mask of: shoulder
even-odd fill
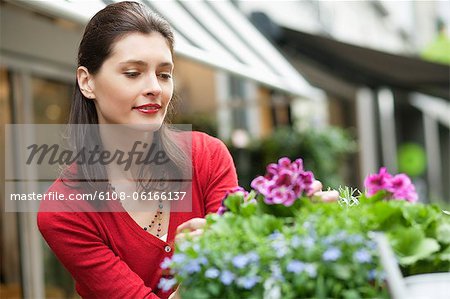
[[[194,156],[215,155],[219,154],[220,155],[229,155],[228,150],[223,141],[215,137],[214,137],[202,132],[194,131],[192,133],[192,152]]]

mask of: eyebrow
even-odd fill
[[[120,65],[131,64],[135,64],[143,66],[148,66],[148,63],[142,60],[126,60],[128,61],[121,62]],[[169,62],[163,62],[159,64],[158,67],[163,67],[168,66],[173,67],[173,63]]]

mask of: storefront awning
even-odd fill
[[[426,61],[417,57],[409,57],[371,49],[342,42],[326,37],[298,31],[281,27],[280,45],[287,51],[299,55],[308,61],[314,62],[315,67],[320,68],[328,74],[347,81],[353,84],[362,85],[373,87],[392,86],[412,91],[416,91],[450,100],[450,66]]]
[[[247,19],[230,1],[152,1],[142,0],[141,2],[166,18],[173,26],[176,37],[175,52],[179,55],[257,82],[261,84],[296,96],[313,97],[316,93],[315,89],[303,78],[279,52]],[[106,5],[116,1],[108,0],[91,0],[87,1],[79,0],[15,0],[14,4],[20,4],[45,14],[74,21],[78,23],[84,24],[98,11]]]

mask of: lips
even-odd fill
[[[151,114],[156,113],[161,109],[161,105],[154,103],[148,103],[150,104],[140,105],[142,106],[133,107],[133,110],[137,110],[142,113],[147,114]]]

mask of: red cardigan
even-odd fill
[[[47,203],[43,200],[38,217],[38,227],[45,240],[61,262],[70,272],[75,279],[77,292],[84,298],[166,298],[170,293],[164,293],[157,288],[161,275],[160,264],[164,258],[173,254],[173,243],[177,226],[191,218],[200,217],[217,211],[227,190],[237,186],[237,175],[231,156],[225,146],[220,140],[198,132],[193,132],[192,141],[192,161],[193,165],[192,176],[192,212],[171,212],[168,233],[167,243],[145,231],[125,212],[43,212]],[[76,192],[58,179],[48,190],[67,194]],[[58,204],[68,204],[62,201]]]

